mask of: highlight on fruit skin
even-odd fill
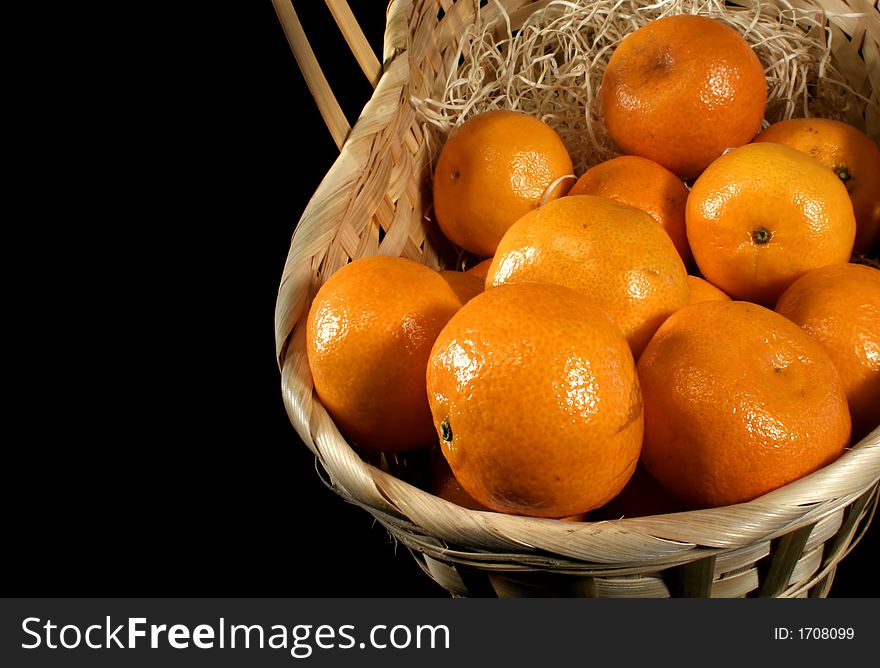
[[[437,438],[456,480],[476,502],[499,512],[555,518],[571,517],[603,505],[621,491],[636,467],[643,437],[642,403],[633,357],[624,336],[603,311],[580,293],[551,283],[530,282],[493,288],[470,300],[444,327],[431,352],[426,381]]]
[[[854,253],[866,253],[880,238],[880,146],[866,134],[852,125],[837,120],[824,118],[794,118],[773,123],[759,134],[753,141],[785,144],[808,155],[833,171],[845,186],[851,198],[857,227],[854,248]]]
[[[645,436],[641,460],[650,474],[675,497],[692,509],[715,507],[747,502],[833,463],[850,443],[851,423],[843,382],[825,350],[799,327],[777,313],[756,304],[737,301],[712,301],[693,304],[672,315],[659,329],[637,362],[645,409]]]
[[[825,265],[850,261],[856,226],[849,194],[838,178],[818,162],[790,147],[773,143],[753,143],[732,150],[714,161],[695,182],[689,195],[686,210],[686,226],[689,243],[699,270],[706,279],[734,299],[754,302],[772,308],[783,291],[795,280],[808,271]]]
[[[357,259],[337,270],[319,289],[310,307],[306,325],[306,352],[316,395],[341,432],[353,445],[372,450],[402,451],[431,446],[435,438],[424,381],[429,353],[436,337],[447,322],[461,307],[461,302],[447,282],[435,271],[414,261],[397,257],[371,256]]]

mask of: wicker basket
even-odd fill
[[[330,487],[348,501],[367,510],[412,553],[425,572],[454,596],[774,597],[826,596],[836,567],[867,528],[877,504],[880,475],[880,427],[828,467],[751,502],[716,509],[598,522],[569,522],[466,510],[443,500],[406,481],[398,462],[383,459],[368,463],[348,445],[315,395],[305,354],[305,320],[311,298],[330,274],[353,258],[375,254],[405,256],[439,269],[459,256],[424,215],[429,205],[431,166],[438,148],[423,130],[411,99],[440,95],[449,70],[456,66],[460,39],[479,12],[483,21],[498,20],[505,9],[514,31],[530,13],[544,9],[548,1],[508,0],[392,0],[388,8],[383,63],[378,64],[345,1],[327,1],[375,92],[350,130],[315,60],[289,0],[274,0],[280,19],[306,79],[341,152],[311,200],[296,227],[279,290],[276,314],[276,341],[284,402],[295,429],[320,462]],[[836,37],[833,59],[851,86],[871,100],[858,122],[875,140],[880,132],[877,92],[880,88],[880,20],[876,0],[789,0],[794,7],[827,10],[828,32]],[[739,0],[738,5],[754,6],[754,0]]]

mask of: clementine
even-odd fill
[[[754,143],[733,150],[713,162],[696,181],[691,190],[686,209],[686,224],[688,239],[698,267],[707,280],[735,299],[751,301],[772,307],[783,291],[797,278],[813,268],[849,261],[855,234],[855,222],[848,192],[833,172],[797,150],[775,143]]]
[[[642,460],[650,474],[671,493],[693,507],[713,507],[748,501],[812,472],[834,461],[849,443],[851,423],[843,383],[826,351],[795,324],[762,306],[746,302],[712,301],[691,305],[670,316],[658,330],[639,360],[638,371],[645,402],[645,437]],[[723,333],[723,345],[719,345],[719,333]]]
[[[851,199],[857,226],[854,248],[854,252],[867,252],[880,236],[880,147],[862,131],[851,125],[837,120],[817,118],[795,118],[774,123],[757,135],[754,141],[761,141],[785,144],[807,154],[834,171],[846,187]]]
[[[452,288],[463,304],[484,290],[484,278],[472,273],[448,270],[440,270],[440,275]]]
[[[704,279],[696,276],[688,275],[687,279],[689,288],[689,297],[688,304],[692,304],[700,302],[717,300],[724,301],[729,301],[731,298],[722,291]]]
[[[671,238],[685,265],[689,265],[692,259],[685,228],[685,206],[689,191],[683,181],[670,171],[653,161],[637,156],[619,156],[593,166],[587,170],[569,191],[569,195],[594,195],[607,197],[643,210],[656,220]]]
[[[448,463],[439,449],[432,453],[430,464],[430,489],[435,495],[459,506],[473,510],[486,511],[490,509],[477,501],[464,489],[455,477]]]
[[[485,281],[486,276],[491,265],[492,259],[491,257],[481,261],[467,269],[466,273],[479,277],[481,280]]]
[[[880,270],[857,264],[838,264],[814,270],[804,275],[789,286],[776,305],[776,311],[798,325],[825,349],[841,376],[845,387],[853,424],[853,436],[855,440],[861,439],[880,423]]]
[[[665,318],[686,304],[689,294],[685,268],[670,238],[650,216],[641,210],[606,198],[588,195],[576,195],[555,200],[523,217],[509,229],[499,245],[486,279],[486,287],[529,281],[547,281],[573,288],[588,297],[609,314],[627,338],[636,357]]]
[[[467,493],[455,477],[441,450],[437,449],[432,455],[430,462],[430,489],[435,495],[459,506],[472,510],[491,511],[491,509],[480,503]],[[587,512],[576,515],[559,518],[563,521],[577,522],[587,520]]]
[[[397,257],[374,256],[355,260],[336,271],[319,289],[311,305],[307,320],[307,357],[317,396],[343,434],[361,447],[391,451],[402,451],[430,445],[435,440],[424,380],[429,353],[437,335],[450,318],[461,306],[461,302],[447,282],[434,270],[413,261]]]
[[[443,452],[456,479],[474,499],[493,510],[511,513],[559,518],[579,514],[603,505],[624,487],[638,462],[643,432],[641,397],[633,359],[625,338],[607,315],[584,296],[564,286],[535,282],[501,286],[482,293],[463,306],[440,333],[432,351],[426,377],[431,409]]]
[[[696,176],[727,149],[749,143],[760,129],[766,106],[767,86],[762,65],[755,53],[739,32],[716,19],[693,15],[677,15],[657,19],[628,34],[617,46],[608,63],[600,89],[600,99],[605,122],[610,136],[623,152],[642,156],[657,162],[684,179]]]
[[[558,134],[540,119],[521,112],[495,110],[474,116],[452,131],[441,151],[434,173],[433,188],[434,209],[438,225],[449,239],[470,252],[485,257],[491,256],[505,231],[520,217],[546,201],[565,195],[573,180],[562,178],[573,173],[572,163],[566,148]]]

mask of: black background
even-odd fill
[[[320,482],[313,457],[289,425],[280,396],[280,379],[274,355],[273,306],[295,223],[338,153],[303,81],[270,1],[260,0],[230,10],[221,4],[186,20],[161,19],[134,33],[134,17],[102,22],[95,35],[109,43],[74,40],[83,54],[75,67],[59,67],[57,58],[43,72],[54,77],[48,100],[70,112],[63,128],[75,151],[62,150],[46,169],[60,165],[64,178],[48,191],[39,187],[31,200],[54,210],[27,218],[33,237],[20,247],[34,294],[15,330],[31,351],[9,412],[14,420],[20,404],[36,406],[13,433],[6,469],[6,556],[11,558],[4,594],[22,596],[378,596],[446,596],[366,512],[344,503]],[[293,4],[351,124],[372,92],[322,1],[297,0]],[[877,526],[839,568],[832,596],[879,596]],[[381,53],[385,3],[357,0],[349,2],[377,53]],[[120,67],[114,47],[124,43],[133,64]]]

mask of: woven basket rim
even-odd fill
[[[438,497],[365,462],[345,440],[317,398],[303,393],[304,335],[301,324],[316,285],[311,275],[318,267],[290,266],[297,248],[317,241],[297,225],[291,241],[291,251],[280,288],[276,313],[276,343],[284,403],[293,426],[329,476],[329,486],[343,498],[366,509],[398,537],[408,536],[417,544],[451,556],[456,545],[468,552],[476,549],[489,556],[507,555],[514,560],[521,555],[558,554],[563,562],[571,559],[586,563],[603,563],[601,549],[606,542],[614,543],[617,552],[632,553],[632,562],[682,559],[681,555],[699,548],[706,550],[738,549],[822,519],[868,492],[880,482],[880,426],[845,452],[838,460],[818,471],[749,502],[718,508],[684,511],[670,514],[575,523],[465,509]],[[407,50],[390,31],[392,24],[409,18],[419,0],[392,0],[388,12],[388,25],[385,69],[372,100],[397,90],[407,78]],[[349,171],[363,133],[374,130],[377,120],[368,104],[339,155],[300,220],[316,218],[330,197],[340,195],[334,189],[335,177]],[[442,514],[444,527],[442,531],[424,529],[418,518]],[[723,540],[711,537],[717,526],[730,527],[730,535]],[[305,304],[291,304],[291,294],[307,295]],[[825,0],[802,0],[798,4],[822,5]],[[285,282],[300,281],[293,292]],[[342,480],[356,481],[351,490]],[[595,542],[598,554],[590,552]]]

